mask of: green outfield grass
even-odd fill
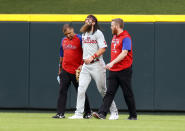
[[[18,13],[23,14],[35,13],[37,14],[41,13],[48,14],[185,14],[185,0],[0,0],[0,13],[10,13],[14,14]]]
[[[0,131],[185,131],[185,113],[139,113],[139,120],[135,121],[132,121],[126,120],[127,116],[127,113],[120,114],[120,116],[119,120],[110,121],[110,120],[99,120],[92,118],[94,119],[84,120],[86,119],[80,120],[58,119],[54,119],[50,117],[56,113],[52,112],[45,112],[31,111],[33,112],[27,111],[18,111],[14,112],[8,111],[0,111]],[[66,115],[67,117],[72,115],[71,113],[67,113]]]

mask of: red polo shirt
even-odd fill
[[[127,31],[125,29],[124,31],[117,36],[118,35],[114,35],[112,40],[111,47],[111,61],[112,61],[117,58],[122,51],[123,50],[128,50],[128,53],[126,57],[125,55],[125,58],[119,62],[115,64],[114,64],[112,68],[109,69],[112,71],[120,71],[125,69],[131,67],[133,61],[132,44],[131,37]]]
[[[60,50],[60,57],[63,57],[62,66],[63,69],[68,72],[72,74],[75,74],[75,70],[82,64],[82,49],[81,36],[79,35],[75,35],[72,40],[71,40],[66,37],[63,38],[61,43]]]

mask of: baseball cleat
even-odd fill
[[[119,116],[117,112],[115,113],[111,113],[110,118],[109,116],[109,120],[118,120]]]
[[[70,119],[83,119],[83,116],[78,114],[74,114],[73,116],[67,118]]]
[[[98,119],[103,119],[101,120],[105,119],[107,119],[105,118],[107,117],[102,114],[96,113],[98,112],[93,112],[93,117],[94,117]]]
[[[57,113],[56,115],[51,118],[56,118],[60,119],[65,118],[64,114],[62,113]]]

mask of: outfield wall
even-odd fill
[[[12,18],[12,16],[6,19],[0,15],[0,73],[0,108],[35,108],[52,109],[56,108],[56,102],[58,94],[59,86],[56,79],[58,69],[59,53],[60,42],[63,35],[61,29],[66,20],[60,21],[55,19],[51,21],[40,18],[40,21],[33,20],[29,17],[25,15],[25,20],[19,18],[18,20]],[[137,109],[153,111],[158,110],[170,110],[185,111],[185,82],[184,84],[185,64],[184,58],[185,56],[185,22],[184,17],[176,21],[164,20],[165,21],[157,20],[158,16],[154,19],[143,21],[133,20],[133,15],[131,22],[127,16],[126,18],[125,29],[127,29],[131,35],[133,40],[133,45],[134,59],[133,68],[134,72],[133,77],[133,88],[136,100]],[[104,56],[105,63],[108,63],[110,59],[110,43],[112,35],[110,28],[110,19],[114,17],[112,16],[104,20],[101,20],[100,24],[108,44],[108,48]],[[96,109],[100,106],[102,99],[99,94],[93,81],[87,91],[90,101],[91,107]],[[72,85],[69,89],[67,107],[68,109],[75,108],[76,98],[76,93]],[[125,102],[123,100],[121,89],[119,89],[116,96],[115,101],[119,109],[127,109]],[[78,34],[79,30],[83,23],[78,20],[73,20],[72,24]],[[154,16],[150,16],[150,18],[154,18]]]

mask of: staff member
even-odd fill
[[[74,29],[71,25],[67,24],[66,23],[63,27],[63,32],[66,37],[63,38],[61,43],[60,50],[60,65],[59,70],[60,82],[60,86],[59,95],[57,103],[57,114],[52,118],[65,118],[65,114],[64,116],[66,104],[67,98],[67,92],[71,82],[72,82],[76,90],[77,90],[78,86],[78,83],[76,79],[75,72],[76,69],[81,68],[82,64],[83,64],[82,59],[82,39],[80,35],[74,33]],[[85,112],[83,117],[88,119],[92,117],[91,112],[90,106],[88,100],[87,96],[86,94],[85,105]]]
[[[108,80],[109,87],[103,100],[103,103],[100,108],[98,112],[99,113],[93,113],[93,117],[100,119],[105,119],[108,111],[113,100],[119,85],[121,86],[122,90],[126,103],[128,107],[129,115],[128,120],[137,120],[136,108],[135,103],[133,92],[131,87],[132,69],[133,58],[132,45],[131,37],[127,31],[123,30],[124,24],[123,20],[119,18],[112,20],[111,25],[112,34],[114,35],[112,40],[111,47],[111,62],[106,65],[106,69],[110,70]]]

